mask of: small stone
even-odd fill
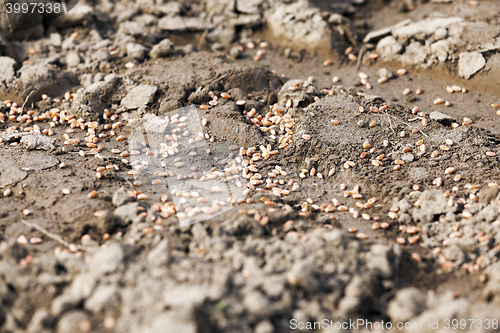
[[[51,150],[55,148],[53,144],[55,140],[55,139],[50,138],[42,135],[33,134],[29,134],[31,135],[26,135],[22,137],[20,142],[22,146],[26,148],[28,150]]]
[[[385,78],[390,79],[394,77],[394,73],[393,72],[386,69],[386,68],[382,68],[377,71],[378,78]]]
[[[122,249],[120,245],[116,243],[113,243],[108,246],[100,250],[95,256],[92,261],[90,265],[90,271],[96,274],[102,275],[119,271],[119,270],[123,263],[124,254]]]
[[[261,292],[255,291],[250,291],[245,295],[243,300],[243,304],[248,311],[253,314],[261,316],[268,314],[270,305],[268,298],[264,296]]]
[[[239,47],[237,46],[235,46],[231,48],[230,52],[230,56],[236,59],[240,57],[241,56],[241,52]]]
[[[187,316],[185,311],[178,310],[176,311],[170,311],[166,313],[155,316],[152,323],[140,330],[141,332],[148,333],[156,333],[160,332],[165,333],[194,333],[198,332],[196,323]]]
[[[150,53],[150,57],[153,59],[167,57],[171,55],[174,51],[175,50],[174,43],[173,44],[169,38],[163,40],[159,43],[153,46],[153,47]]]
[[[126,226],[131,223],[136,219],[137,215],[137,210],[138,204],[137,202],[133,202],[121,206],[115,209],[113,213],[113,214],[117,219],[120,226]]]
[[[414,155],[412,154],[405,154],[404,156],[403,154],[402,160],[406,162],[413,162],[414,160]]]
[[[79,295],[67,294],[62,294],[53,300],[51,306],[51,314],[56,317],[61,315],[63,313],[73,309],[79,306],[82,300],[82,299]]]
[[[139,86],[132,88],[122,101],[121,104],[128,109],[136,109],[144,107],[153,102],[157,90],[157,86],[147,85],[139,85]]]
[[[260,322],[255,326],[254,333],[272,333],[276,331],[274,331],[274,327],[272,324],[269,320],[264,320]]]
[[[397,42],[395,38],[391,36],[387,36],[380,40],[377,45],[376,50],[380,55],[383,58],[389,60],[395,58],[396,55],[400,53],[403,48],[402,45]]]
[[[122,187],[114,193],[112,201],[113,205],[117,207],[121,206],[128,203],[136,201],[135,200],[135,198],[129,195],[126,191],[124,187]]]
[[[167,265],[170,259],[170,244],[168,239],[164,239],[154,248],[150,251],[147,257],[148,262],[153,265],[158,267]]]
[[[56,47],[60,47],[62,44],[62,38],[60,34],[58,33],[51,33],[50,36],[50,41],[52,45]]]
[[[73,51],[70,51],[66,56],[66,61],[67,65],[69,68],[78,66],[78,64],[80,64],[81,59],[77,52]]]
[[[91,297],[86,300],[84,305],[85,309],[97,314],[103,311],[107,307],[112,308],[116,307],[116,304],[119,300],[119,293],[117,287],[112,285],[106,286],[100,286],[95,289]]]
[[[107,210],[102,213],[104,214],[99,214],[96,225],[98,232],[102,234],[109,233],[115,228],[118,222],[117,219],[111,211]]]
[[[435,111],[432,111],[429,116],[431,120],[433,120],[445,125],[449,126],[453,122],[455,122],[455,119],[452,117],[443,113]]]
[[[80,327],[81,323],[89,320],[83,311],[74,311],[64,315],[64,316],[59,319],[57,326],[57,333],[70,333],[81,332]]]
[[[389,316],[393,322],[401,322],[406,321],[419,315],[425,308],[425,300],[420,291],[417,288],[411,287],[398,291],[395,297],[389,304],[387,312]]]
[[[15,70],[14,65],[15,67],[16,62],[15,60],[9,57],[0,57],[0,84],[5,83],[3,84],[8,84],[12,82],[15,77]]]
[[[486,62],[482,54],[478,52],[465,52],[460,54],[459,58],[458,67],[458,74],[462,77],[468,79],[484,67]]]
[[[143,60],[145,56],[146,51],[145,47],[139,44],[135,43],[128,43],[126,46],[127,55],[132,58],[139,60]]]

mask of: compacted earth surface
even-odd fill
[[[57,18],[44,13],[7,14],[1,6],[0,16],[0,332],[187,332],[360,332],[392,330],[396,332],[500,332],[500,38],[500,4],[495,0],[200,0],[80,1],[70,12]]]

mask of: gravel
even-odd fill
[[[395,1],[379,12],[361,1],[278,1],[270,0],[137,2],[122,1],[81,4],[59,19],[36,15],[45,25],[12,37],[1,22],[0,53],[0,139],[0,229],[0,332],[290,332],[290,318],[306,321],[364,319],[423,322],[456,318],[495,318],[500,304],[498,179],[498,136],[482,128],[492,118],[489,104],[498,102],[486,86],[498,78],[496,48],[484,44],[497,34],[490,4],[482,1],[477,11],[458,3],[453,18],[431,13],[432,4],[416,0],[412,12],[407,2]],[[465,77],[469,91],[445,95],[445,86],[461,83]],[[423,94],[402,96],[402,90],[422,87]],[[431,104],[434,98],[450,99],[451,107]],[[400,24],[384,27],[381,12]],[[218,185],[220,197],[211,192],[198,184]],[[436,79],[430,86],[418,86],[426,74]],[[201,215],[188,204],[192,202],[213,214]],[[410,113],[415,104],[425,113]],[[373,25],[384,29],[366,34]],[[377,96],[381,90],[395,96]],[[391,80],[378,84],[377,77]]]

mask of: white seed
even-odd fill
[[[17,239],[17,243],[21,245],[23,245],[23,246],[28,244],[28,240],[25,235],[21,234]]]
[[[33,237],[30,239],[30,243],[33,244],[38,244],[42,243],[42,239],[39,237]]]

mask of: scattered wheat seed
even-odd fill
[[[17,243],[24,246],[28,244],[28,240],[26,236],[22,234],[17,238]]]
[[[417,95],[421,95],[423,93],[423,89],[422,88],[418,88],[416,91],[416,92]]]
[[[443,99],[439,98],[433,101],[435,102],[432,102],[436,105],[439,105],[443,103],[444,101]]]
[[[30,215],[31,213],[29,209],[24,209],[23,211],[23,215],[26,216]]]
[[[397,75],[402,76],[406,74],[407,73],[406,69],[400,68],[402,69],[399,69],[396,71]]]
[[[373,121],[369,123],[369,127],[371,128],[375,126],[377,124],[375,123],[377,122]]]
[[[71,193],[70,190],[65,188],[65,189],[62,190],[62,193],[66,195],[69,195]]]
[[[396,242],[401,245],[404,245],[406,243],[406,239],[403,237],[397,237]]]
[[[6,197],[10,196],[12,192],[10,189],[6,189],[3,193],[3,196]]]
[[[350,226],[352,227],[348,227],[347,230],[349,233],[355,233],[357,230],[357,228]]]
[[[415,252],[411,254],[411,258],[415,261],[417,262],[421,262],[422,261],[421,257],[417,252],[416,254]]]
[[[446,169],[445,172],[446,175],[453,173],[455,170],[455,168],[451,167],[450,167]]]
[[[91,199],[96,197],[97,193],[95,190],[93,190],[88,194],[88,198],[92,198]]]
[[[450,107],[451,106],[451,102],[447,100],[446,100],[444,104],[446,107]]]
[[[38,244],[42,243],[42,239],[39,237],[34,237],[30,238],[30,243],[33,244]]]
[[[460,181],[461,179],[461,175],[459,174],[457,174],[454,178],[453,180],[456,182]]]
[[[489,151],[485,153],[487,156],[491,157],[495,157],[496,155],[496,153]]]
[[[359,239],[364,240],[368,238],[368,236],[364,233],[358,233],[356,237]]]
[[[403,94],[405,95],[409,95],[412,91],[408,88],[406,88],[405,90],[404,88]]]
[[[443,184],[443,179],[440,177],[437,178],[432,181],[432,185],[433,184],[439,187],[440,186]]]
[[[398,219],[399,216],[398,215],[396,212],[389,212],[388,214],[389,218],[394,219]]]

